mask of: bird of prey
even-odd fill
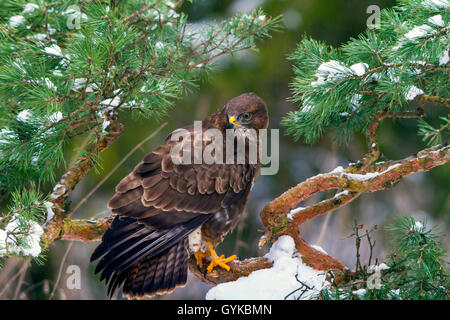
[[[174,130],[167,138],[164,143],[147,155],[116,187],[116,192],[107,205],[115,216],[110,228],[104,233],[101,244],[96,248],[91,257],[91,262],[101,257],[96,267],[95,273],[101,272],[100,280],[106,279],[110,297],[122,285],[123,296],[130,298],[139,298],[172,292],[177,287],[186,285],[189,255],[194,254],[200,267],[203,263],[203,259],[210,256],[211,261],[206,269],[209,273],[217,266],[230,270],[227,263],[235,259],[235,255],[227,258],[215,252],[215,247],[222,242],[226,234],[236,226],[244,210],[252,187],[260,172],[260,159],[253,163],[248,160],[249,148],[245,149],[245,161],[231,164],[227,162],[207,164],[206,163],[174,164],[171,154],[177,142],[170,138],[178,130]],[[266,129],[268,125],[268,112],[265,102],[254,93],[246,93],[232,99],[214,113],[206,117],[202,122],[202,130],[216,129],[223,133],[223,139],[226,140],[226,128],[238,131],[250,129]],[[191,125],[183,128],[193,135],[195,126]],[[223,146],[224,150],[226,146],[225,140]]]

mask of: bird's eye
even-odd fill
[[[241,115],[241,119],[246,121],[250,120],[251,116],[250,113],[244,113]]]

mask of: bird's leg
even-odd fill
[[[209,241],[207,243],[208,245],[210,254],[212,259],[211,262],[207,268],[207,273],[211,272],[215,266],[219,266],[223,268],[228,271],[230,270],[230,266],[227,265],[227,263],[238,258],[237,257],[236,255],[229,256],[231,257],[225,258],[223,254],[219,257]]]
[[[203,259],[210,256],[211,255],[210,252],[202,252],[202,251],[200,248],[198,251],[194,252],[194,256],[196,260],[198,269],[200,270],[203,263]]]

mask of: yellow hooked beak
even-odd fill
[[[238,122],[237,124],[236,119],[233,115],[232,117],[229,117],[228,120],[229,124],[229,128],[234,128],[236,126],[243,124],[247,124],[247,122]]]

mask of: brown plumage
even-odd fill
[[[235,227],[245,207],[251,188],[259,174],[260,169],[259,156],[257,164],[248,163],[248,148],[245,155],[246,162],[242,164],[174,164],[170,154],[177,142],[170,139],[175,130],[162,145],[144,157],[131,173],[116,186],[116,194],[110,199],[108,206],[116,216],[111,226],[105,233],[100,244],[92,254],[91,261],[101,258],[95,269],[95,273],[101,272],[101,280],[105,279],[108,284],[108,294],[111,295],[123,284],[123,295],[129,297],[139,297],[170,292],[177,286],[182,286],[186,283],[188,257],[194,251],[205,250],[205,243],[210,242],[214,247],[221,242],[226,234]],[[230,100],[226,105],[202,121],[203,130],[214,128],[222,132],[224,141],[226,137],[225,130],[239,121],[234,128],[266,129],[268,125],[268,112],[264,101],[252,93],[247,93]],[[190,125],[184,128],[194,135],[194,126]],[[192,240],[195,234],[201,234],[201,240]],[[202,142],[203,150],[208,142]]]

